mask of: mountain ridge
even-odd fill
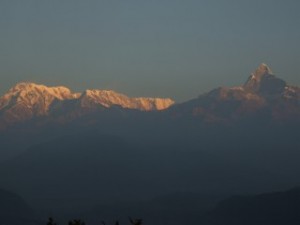
[[[230,87],[221,87],[214,89],[207,93],[202,94],[197,98],[178,104],[169,98],[130,97],[112,90],[88,89],[81,93],[73,93],[69,88],[61,86],[53,87],[27,82],[18,83],[0,98],[0,128],[4,128],[17,123],[27,121],[37,118],[50,118],[51,121],[72,121],[85,115],[96,114],[106,111],[116,111],[128,113],[131,110],[136,110],[140,112],[159,111],[165,111],[164,115],[171,117],[193,117],[204,122],[228,122],[247,119],[251,117],[262,118],[267,118],[273,120],[299,120],[300,116],[300,87],[289,85],[283,80],[274,75],[269,66],[263,62],[249,77],[245,83],[238,86]]]
[[[253,72],[245,83],[241,85],[232,87],[219,87],[201,95],[199,97],[178,105],[173,106],[168,109],[171,113],[177,117],[190,116],[201,118],[207,122],[229,122],[246,119],[253,117],[273,120],[299,120],[300,116],[300,89],[295,86],[289,85],[283,80],[275,76],[272,71],[267,65],[263,63]]]
[[[45,85],[38,84],[31,82],[19,82],[0,98],[0,122],[8,124],[26,121],[36,117],[45,117],[50,116],[54,106],[63,102],[74,101],[73,105],[77,107],[77,111],[81,109],[88,108],[92,109],[97,108],[101,108],[108,109],[114,106],[126,109],[133,109],[143,111],[162,110],[175,103],[171,98],[148,98],[144,97],[136,98],[131,98],[123,94],[121,94],[111,90],[100,90],[96,89],[92,90],[87,90],[81,93],[74,93],[68,88],[63,86],[49,87]]]

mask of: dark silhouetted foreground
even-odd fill
[[[83,221],[79,219],[76,219],[69,221],[68,225],[85,225],[85,221],[84,223]],[[129,218],[129,221],[131,225],[143,225],[142,220],[140,219],[135,219]],[[50,217],[47,223],[47,225],[57,225],[57,224],[52,217]],[[114,225],[120,225],[119,222],[120,221],[116,221]],[[102,221],[101,222],[102,225],[107,225],[106,222]]]

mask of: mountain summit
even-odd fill
[[[254,73],[252,73],[247,81],[243,86],[246,90],[255,92],[259,92],[259,93],[268,95],[269,94],[279,94],[283,91],[287,84],[284,80],[278,78],[274,75],[272,71],[266,64],[262,63],[256,70]]]
[[[244,85],[244,88],[251,90],[257,90],[259,85],[259,84],[264,76],[274,75],[271,69],[264,63],[262,63],[256,70],[256,71],[252,73]]]
[[[268,65],[264,63],[261,63],[254,73],[252,73],[252,77],[253,76],[256,78],[260,78],[265,75],[274,75],[272,71]]]
[[[56,87],[46,87],[48,86],[27,82],[23,82],[17,84],[7,92],[4,96],[0,98],[0,112],[5,121],[22,121],[33,117],[34,116],[40,116],[47,115],[51,106],[54,101],[60,101],[79,98],[80,94],[78,93],[73,93],[67,88],[62,86]]]
[[[300,116],[300,88],[289,85],[283,80],[276,77],[272,71],[266,64],[262,63],[249,77],[245,84],[231,88],[225,87],[217,88],[207,93],[201,95],[197,98],[176,106],[170,108],[170,110],[175,116],[190,115],[201,118],[205,121],[212,122],[226,122],[250,118],[289,120],[299,120]]]

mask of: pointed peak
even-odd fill
[[[260,85],[260,83],[263,78],[263,77],[270,76],[274,76],[272,71],[268,65],[264,63],[261,63],[257,69],[252,73],[244,85],[244,88],[253,90],[257,90]]]
[[[260,65],[256,70],[254,74],[255,75],[267,75],[265,74],[273,75],[273,73],[269,66],[267,64],[263,63],[260,64]]]
[[[282,93],[282,92],[286,86],[286,82],[283,80],[275,76],[270,68],[264,63],[262,63],[256,70],[255,72],[251,74],[251,75],[243,87],[247,90],[257,92],[257,93],[270,95],[278,94]]]

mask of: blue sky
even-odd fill
[[[252,71],[262,62],[267,63],[278,76],[295,85],[300,85],[300,12],[300,1],[296,0],[215,0],[205,1],[184,0],[81,0],[1,0],[0,5],[0,95],[19,81],[29,81],[51,85],[65,85],[78,92],[88,88],[113,89],[131,96],[153,96],[170,97],[180,102],[195,97],[204,92],[216,87],[237,85],[244,82]]]

